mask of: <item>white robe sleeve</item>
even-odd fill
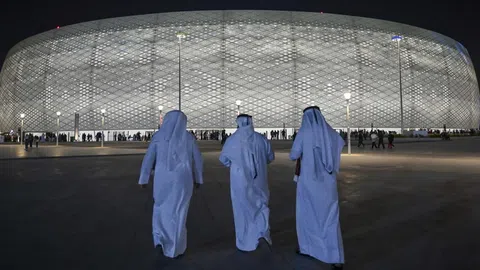
[[[295,160],[299,159],[302,155],[303,151],[303,135],[300,131],[295,138],[291,151],[289,156],[291,160]]]
[[[194,170],[195,182],[199,184],[203,184],[203,159],[200,151],[196,142],[194,140],[193,142],[193,152]]]
[[[231,166],[231,160],[229,157],[229,152],[232,141],[232,137],[228,137],[222,149],[222,151],[219,158],[220,161],[224,166],[229,167]]]
[[[275,155],[273,149],[272,151],[270,140],[269,142],[266,138],[265,141],[267,148],[267,164],[269,164],[273,161],[275,160]]]
[[[152,169],[154,169],[154,165],[156,160],[156,145],[153,143],[151,143],[148,148],[143,160],[141,170],[139,181],[138,183],[141,184],[148,184],[150,176]]]

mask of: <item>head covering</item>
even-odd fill
[[[238,126],[238,130],[236,131],[243,137],[241,138],[247,139],[254,134],[254,129],[253,125],[252,116],[251,116],[247,114],[240,114],[239,116],[238,114],[236,121]]]
[[[255,142],[254,131],[252,116],[245,114],[238,115],[236,120],[238,127],[237,131],[235,132],[235,136],[239,138],[242,146],[241,154],[242,162],[241,164],[244,164],[243,168],[245,171],[245,176],[249,175],[254,180],[257,176],[258,169],[259,167],[258,162],[255,158],[256,148],[257,146]]]
[[[340,155],[344,145],[344,141],[336,131],[327,123],[318,106],[313,106],[305,108],[301,126],[301,131],[303,134],[303,138],[305,146],[312,147],[315,160],[319,159],[321,160],[321,164],[328,173],[336,172],[338,173],[340,165]],[[319,168],[315,168],[315,172],[317,175],[320,173]]]
[[[187,124],[187,118],[185,114],[178,110],[173,110],[166,114],[160,129],[153,135],[151,143],[161,144],[162,151],[157,151],[157,156],[162,164],[170,171],[174,171],[180,163],[188,161],[186,142],[188,134],[186,130]]]

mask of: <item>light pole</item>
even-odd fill
[[[402,81],[401,64],[401,60],[400,41],[402,40],[402,36],[398,35],[392,37],[392,41],[396,41],[397,43],[398,58],[399,78],[400,101],[401,124],[401,134],[403,134],[404,129],[404,125],[403,106],[403,98]]]
[[[163,106],[161,105],[158,106],[159,114],[159,121],[158,128],[159,130],[162,122],[162,114]]]
[[[20,134],[21,132],[20,143],[22,146],[23,142],[23,130],[24,122],[25,114],[21,113],[23,114],[20,114],[21,122],[21,127]]]
[[[237,116],[240,115],[240,106],[242,102],[241,100],[238,100],[235,102],[237,106]]]
[[[349,101],[351,97],[351,93],[345,93],[344,96],[347,102],[346,116],[347,124],[347,131],[348,149],[348,155],[351,155],[351,142],[350,125],[350,118],[349,105],[350,101]]]
[[[102,119],[102,134],[101,143],[101,147],[104,147],[104,123],[106,110],[105,109],[101,109]]]
[[[59,140],[59,127],[60,121],[59,123],[59,118],[61,114],[61,112],[59,111],[56,112],[57,118],[57,129],[56,142],[56,146],[58,146]]]
[[[177,44],[179,44],[178,48],[179,48],[178,60],[179,66],[179,110],[181,110],[181,47],[182,39],[186,38],[186,33],[182,32],[177,32],[176,35],[178,39],[179,43]]]

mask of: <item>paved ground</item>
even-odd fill
[[[288,161],[286,152],[279,147],[276,160],[269,168],[271,196],[271,225],[274,244],[272,252],[260,250],[252,254],[240,254],[235,251],[235,245],[228,176],[228,171],[217,162],[218,151],[204,151],[205,165],[205,185],[192,199],[188,222],[188,249],[185,258],[173,262],[165,268],[160,268],[153,247],[151,236],[151,186],[145,191],[136,184],[142,155],[71,158],[0,160],[0,214],[3,218],[0,224],[0,237],[3,249],[0,258],[0,269],[254,269],[328,269],[325,264],[293,254],[296,243],[294,211],[295,203],[295,185],[292,181],[293,163]],[[478,235],[480,224],[480,139],[398,145],[394,151],[365,149],[350,156],[344,155],[338,182],[341,204],[341,219],[347,263],[345,269],[365,270],[444,269],[480,269],[480,246]]]
[[[5,144],[0,144],[0,160],[5,159],[40,158],[55,157],[81,157],[102,155],[133,155],[144,154],[149,144],[145,142],[106,142],[103,149],[98,142],[88,142],[84,143],[61,143],[57,148],[54,143],[40,143],[39,148],[35,147],[26,151],[22,145],[9,143]],[[435,153],[430,150],[429,142],[442,143],[456,147],[455,145],[437,138],[403,138],[395,140],[395,144],[401,145],[395,151],[411,150],[418,151],[415,147],[401,147],[406,143],[423,143],[418,147],[428,147],[424,153]],[[197,141],[202,152],[221,150],[221,144],[217,141]],[[277,151],[290,150],[292,143],[290,140],[272,140],[272,147]],[[371,150],[371,141],[365,141],[366,148],[356,148],[358,141],[352,140],[352,153],[369,153]],[[480,137],[467,137],[463,138],[456,138],[456,140],[464,141],[466,140],[470,141],[480,139]],[[348,150],[345,146],[345,152]]]
[[[121,155],[144,154],[146,150],[140,148],[136,149],[132,148],[120,148],[106,147],[102,148],[98,146],[96,147],[83,147],[61,146],[56,147],[55,145],[40,145],[39,148],[34,147],[30,148],[26,152],[24,146],[8,144],[9,145],[0,145],[0,160],[5,159],[45,158],[50,157],[78,157],[116,155]]]

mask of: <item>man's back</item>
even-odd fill
[[[220,160],[226,167],[234,166],[243,170],[247,170],[251,172],[258,169],[265,171],[265,177],[266,175],[266,165],[274,160],[274,155],[271,149],[269,141],[259,133],[254,131],[252,119],[250,115],[242,114],[237,117],[236,121],[239,128],[227,139],[220,155]],[[252,176],[256,174],[253,172]]]
[[[247,138],[242,137],[239,133],[236,132],[229,137],[228,137],[225,143],[225,148],[232,148],[238,150],[248,148],[246,147],[252,148],[251,150],[255,149],[255,156],[261,153],[266,155],[269,150],[270,146],[270,142],[261,134],[257,132],[253,132],[251,136]]]

